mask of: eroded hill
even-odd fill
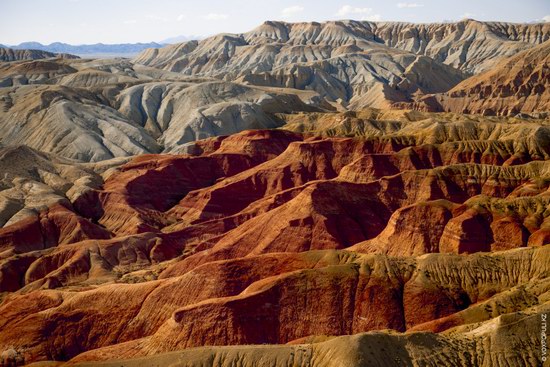
[[[178,357],[161,353],[208,345],[309,343],[308,337],[346,335],[391,329],[404,334],[365,334],[349,358],[355,361],[378,338],[384,338],[385,349],[413,362],[424,358],[415,338],[446,346],[448,358],[428,357],[429,366],[466,360],[473,365],[502,365],[504,358],[514,358],[518,363],[539,361],[540,336],[533,321],[547,305],[547,244],[550,234],[547,217],[549,171],[547,138],[536,139],[548,129],[544,121],[521,124],[499,119],[489,122],[455,116],[412,113],[416,121],[388,122],[379,116],[378,129],[385,132],[357,137],[318,137],[282,130],[259,130],[199,141],[188,147],[188,155],[143,155],[112,170],[100,188],[90,188],[67,203],[55,203],[37,217],[31,217],[0,229],[1,281],[4,297],[0,310],[4,333],[0,333],[0,350],[13,350],[13,360],[73,360],[77,362],[143,357],[157,359]],[[346,341],[338,338],[305,346],[255,350],[275,354],[261,363],[274,363],[272,358],[287,360],[297,347],[309,351],[314,365],[323,365],[316,353],[336,353],[331,344]],[[318,120],[333,118],[329,126],[356,127],[377,123],[364,117],[385,113],[374,110],[347,120],[343,114],[311,115]],[[235,357],[224,348],[183,352],[198,360],[217,355],[229,364]],[[512,334],[508,319],[529,331],[522,335],[522,351],[509,354],[502,343],[519,343]],[[460,357],[462,352],[489,349],[491,357]],[[247,348],[238,350],[252,364],[258,362]],[[488,337],[502,340],[489,345],[479,344]],[[404,350],[400,343],[410,339],[412,344]],[[375,361],[387,352],[368,356]],[[395,111],[393,117],[407,113]]]
[[[524,25],[518,24],[466,20],[455,23],[411,24],[413,23],[340,21],[302,23],[266,22],[252,31],[241,34],[222,34],[199,41],[193,41],[145,51],[133,60],[138,63],[190,75],[199,75],[239,81],[254,85],[265,85],[315,90],[323,97],[338,102],[351,109],[370,107],[386,108],[395,103],[409,102],[420,94],[445,92],[470,75],[491,69],[505,58],[547,41],[550,36],[550,26],[546,23]]]

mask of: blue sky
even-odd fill
[[[141,42],[159,41],[179,35],[204,36],[222,32],[246,32],[266,20],[307,21],[319,21],[345,19],[423,22],[437,22],[462,19],[467,17],[479,20],[495,20],[515,22],[550,21],[550,0],[411,0],[375,0],[354,1],[350,0],[291,0],[275,1],[253,0],[192,0],[17,0],[0,0],[0,43],[11,45],[26,41],[49,43],[57,41],[75,44]]]

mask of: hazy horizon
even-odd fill
[[[369,1],[305,1],[285,0],[279,2],[244,0],[225,2],[218,0],[210,0],[199,2],[168,0],[120,0],[116,1],[96,0],[54,0],[46,2],[35,0],[6,0],[0,3],[0,44],[15,45],[25,42],[39,42],[43,44],[58,42],[76,45],[102,43],[106,44],[159,42],[178,37],[201,38],[218,33],[239,33],[247,31],[268,20],[279,20],[291,22],[348,19],[380,21],[402,21],[420,23],[455,21],[466,18],[471,18],[482,21],[502,21],[520,23],[550,21],[550,2],[542,0],[508,1],[487,0],[482,2],[471,0],[457,2],[430,0],[381,2]],[[23,20],[25,27],[20,27]]]

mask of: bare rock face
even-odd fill
[[[412,95],[416,93],[424,94],[439,91],[446,91],[465,77],[455,69],[435,62],[428,57],[416,56],[399,52],[389,52],[385,50],[374,50],[367,53],[358,53],[335,56],[327,60],[317,61],[305,65],[299,64],[291,64],[287,66],[282,66],[270,72],[244,75],[238,79],[253,85],[273,86],[300,89],[311,89],[317,91],[323,96],[334,101],[339,100],[348,101],[347,108],[354,108],[366,106],[383,108],[389,106],[391,102],[406,101]]]
[[[222,73],[229,72],[238,73],[235,66],[251,70],[255,73],[279,68],[285,64],[292,63],[317,61],[339,55],[371,49],[385,49],[384,46],[426,56],[470,73],[475,73],[489,69],[498,58],[509,56],[544,42],[550,38],[550,27],[547,23],[531,24],[517,24],[497,22],[481,22],[473,20],[465,20],[455,23],[418,24],[393,22],[362,22],[349,20],[318,23],[290,23],[269,21],[249,32],[235,35],[224,34],[215,36],[199,41],[191,41],[158,49],[148,49],[134,59],[138,63],[189,73]],[[207,53],[211,56],[206,63],[200,61],[198,56]],[[260,53],[275,56],[272,58],[259,58]],[[224,64],[220,62],[224,56],[230,63]],[[244,54],[253,55],[253,58],[246,58]]]
[[[523,224],[512,217],[506,217],[499,219],[494,218],[494,219],[491,225],[491,231],[494,242],[491,246],[491,248],[497,251],[520,247],[527,245],[530,234],[526,227]]]
[[[274,114],[320,110],[303,102],[296,93],[257,88],[234,83],[185,77],[176,78],[173,74],[142,67],[136,67],[126,62],[91,62],[82,60],[66,61],[37,61],[18,63],[0,67],[0,77],[9,88],[0,88],[0,143],[6,146],[25,145],[41,151],[85,162],[92,162],[141,154],[185,150],[183,145],[206,137],[232,134],[247,129],[275,128],[283,124]]]
[[[269,22],[255,30],[241,35],[220,35],[198,42],[194,41],[158,50],[145,51],[133,61],[140,63],[186,74],[209,76],[244,82],[248,84],[314,90],[331,101],[341,101],[354,105],[365,104],[383,107],[390,101],[406,100],[413,93],[446,90],[464,78],[462,73],[451,67],[447,67],[427,57],[419,57],[411,53],[383,46],[362,38],[360,34],[349,29],[352,23],[331,22],[324,24],[293,24]],[[431,78],[422,78],[418,76],[426,73],[433,74]],[[273,26],[279,30],[273,33]]]
[[[466,19],[456,23],[420,24],[386,22],[376,23],[375,34],[389,46],[428,56],[436,60],[474,74],[491,69],[503,57],[511,56],[521,51],[542,43],[549,39],[550,26],[546,23],[530,24],[519,24],[499,22],[483,22],[470,19]]]
[[[91,92],[58,86],[53,87],[37,85],[13,89],[3,88],[2,92],[6,106],[0,118],[0,128],[3,144],[8,145],[26,144],[36,149],[83,161],[97,161],[130,154],[137,154],[160,150],[158,144],[143,129],[128,122],[115,110],[105,107],[98,96]]]
[[[455,205],[445,200],[434,200],[436,201],[423,202],[401,208],[394,212],[383,232],[378,235],[375,240],[361,242],[352,247],[354,250],[364,252],[383,252],[397,256],[411,256],[442,251],[439,240],[447,229],[448,222],[452,219],[452,210]],[[410,244],[410,246],[404,247],[404,243]]]
[[[549,310],[547,305],[527,313],[518,312],[478,324],[470,328],[461,328],[456,333],[442,334],[421,333],[407,334],[370,332],[358,334],[352,336],[305,338],[288,345],[272,345],[229,347],[206,347],[189,349],[146,357],[113,361],[101,361],[102,366],[112,366],[135,367],[143,365],[166,364],[177,366],[200,366],[207,365],[213,360],[223,367],[234,365],[238,363],[244,366],[281,367],[291,364],[295,366],[337,367],[342,365],[351,366],[366,364],[376,366],[385,361],[396,364],[406,361],[412,363],[422,363],[427,366],[456,365],[472,365],[488,367],[507,363],[515,365],[535,365],[543,362],[535,350],[541,342],[537,332],[541,315]],[[87,361],[74,361],[69,365],[78,366],[95,365]],[[521,338],[518,334],[531,336],[527,342]],[[432,353],[435,349],[442,353]]]
[[[52,79],[62,75],[70,74],[76,72],[76,69],[62,62],[52,61],[35,60],[31,61],[16,63],[4,63],[0,64],[0,86],[5,87],[16,85],[21,85],[39,83],[47,83]]]
[[[550,36],[550,28],[546,23],[526,25],[466,20],[457,23],[439,24],[419,24],[384,22],[333,21],[322,23],[301,23],[267,22],[247,33],[231,35],[223,34],[201,40],[144,51],[133,60],[138,63],[190,75],[199,75],[241,81],[249,84],[314,90],[331,101],[339,101],[349,108],[384,107],[398,103],[411,102],[415,95],[446,92],[470,74],[480,72],[493,67],[502,59],[545,42]]]
[[[227,135],[250,129],[275,128],[283,124],[272,115],[276,113],[288,113],[299,110],[315,110],[314,106],[309,109],[295,94],[271,93],[260,89],[227,82],[212,81],[193,85],[181,83],[151,83],[135,86],[123,91],[118,97],[119,110],[131,120],[140,124],[153,136],[158,137],[167,151],[176,150],[180,145],[212,136]]]
[[[54,358],[70,358],[84,350],[90,350],[76,357],[72,362],[144,357],[194,346],[209,345],[283,343],[313,335],[347,334],[389,328],[400,330],[413,327],[428,336],[435,326],[431,319],[453,325],[449,317],[459,317],[470,325],[449,330],[449,342],[464,340],[474,341],[479,334],[471,331],[480,326],[511,319],[518,321],[535,309],[542,311],[548,304],[537,306],[536,297],[545,297],[546,291],[534,285],[548,275],[546,247],[511,252],[503,255],[478,255],[468,258],[456,255],[430,255],[417,260],[331,251],[306,252],[299,254],[264,255],[204,265],[182,276],[136,284],[111,284],[83,292],[41,291],[15,296],[4,304],[0,311],[8,322],[26,326],[28,333],[16,335],[2,334],[0,342],[28,345],[23,355],[26,361],[51,352]],[[523,342],[526,350],[518,353],[517,358],[534,358],[537,338],[528,333],[529,338]],[[92,338],[85,339],[62,331],[70,324],[72,331],[85,326]],[[242,284],[231,275],[249,274]],[[24,310],[17,310],[22,301],[33,305]],[[146,337],[128,341],[136,331]],[[523,297],[524,306],[518,306],[518,297]],[[416,334],[404,334],[405,339]]]
[[[50,52],[38,50],[15,49],[0,47],[0,61],[8,61],[33,60],[40,59],[55,58],[59,57],[71,59],[77,59],[78,56],[67,54],[58,54]]]
[[[488,245],[493,242],[489,226],[489,222],[485,216],[473,210],[467,210],[449,222],[441,236],[440,245],[440,250],[443,252],[470,253],[480,251],[487,251],[490,249]]]
[[[0,170],[2,174],[0,181],[0,227],[14,223],[28,216],[37,217],[42,212],[55,204],[59,204],[70,207],[70,202],[87,192],[100,187],[103,182],[101,174],[114,166],[124,163],[124,159],[108,161],[97,164],[85,164],[36,151],[26,146],[0,148]]]
[[[195,41],[144,53],[132,62],[125,60],[99,60],[57,59],[8,62],[0,66],[0,85],[5,87],[0,92],[0,144],[12,146],[24,144],[41,151],[83,161],[97,161],[136,154],[187,151],[185,145],[197,139],[235,133],[243,130],[280,127],[284,123],[275,114],[324,109],[405,106],[429,110],[444,110],[490,114],[512,114],[546,110],[546,44],[534,47],[548,38],[548,25],[536,24],[523,26],[469,21],[442,25],[414,25],[344,21],[340,22],[290,24],[269,22],[250,32],[239,35],[219,35],[199,42]],[[446,92],[466,77],[471,65],[501,62],[503,57],[524,49],[528,52],[507,64],[516,66],[516,74],[498,72],[486,82],[479,84],[473,79],[447,94],[431,94]],[[455,51],[448,46],[451,39],[461,46]],[[458,65],[449,54],[461,54]],[[437,61],[434,55],[442,55],[449,51],[446,58]],[[515,75],[509,80],[499,78],[500,74]]]
[[[415,108],[487,115],[515,115],[521,113],[531,114],[546,113],[550,110],[550,62],[550,40],[538,46],[501,61],[488,71],[465,80],[446,93],[425,97],[415,104]]]

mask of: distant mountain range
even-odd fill
[[[100,43],[93,44],[73,45],[59,42],[55,42],[47,45],[37,42],[24,42],[17,45],[6,45],[0,44],[0,48],[10,48],[16,50],[38,50],[56,53],[63,53],[79,55],[106,54],[136,54],[148,48],[157,48],[176,43],[205,38],[204,36],[189,35],[191,36],[182,35],[174,37],[168,38],[159,42],[139,43],[106,44]]]
[[[103,54],[136,54],[148,48],[156,48],[164,46],[166,44],[153,42],[147,43],[135,43],[113,44],[105,44],[101,43],[85,45],[73,45],[65,43],[57,42],[46,45],[36,42],[25,42],[18,45],[12,45],[8,46],[0,45],[0,47],[8,47],[12,49],[25,49],[46,51],[56,53],[66,53],[80,55]]]

